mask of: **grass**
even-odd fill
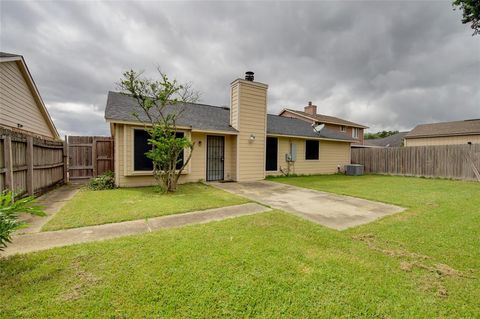
[[[480,312],[480,208],[480,184],[453,181],[379,176],[350,177],[338,176],[318,176],[275,179],[282,182],[384,201],[408,207],[407,212],[387,217],[377,222],[340,232],[328,229],[280,211],[276,211],[201,225],[190,226],[100,242],[72,246],[0,260],[0,301],[0,317],[41,318],[226,318],[260,317],[265,318],[476,318]]]
[[[199,210],[242,204],[249,201],[245,199],[210,186],[198,183],[179,185],[177,192],[172,194],[160,194],[154,187],[124,188],[109,190],[95,191],[83,189],[56,214],[41,230],[47,231],[118,222],[182,213]]]

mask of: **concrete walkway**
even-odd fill
[[[21,253],[25,253],[74,244],[108,239],[122,236],[149,232],[153,230],[177,227],[187,225],[205,223],[213,221],[217,221],[235,217],[254,214],[271,210],[270,208],[254,203],[247,203],[247,204],[225,207],[194,212],[153,218],[101,225],[77,228],[57,231],[32,233],[14,236],[11,244],[2,252],[0,252],[0,256],[7,256]]]
[[[81,184],[67,184],[53,190],[37,198],[36,203],[44,208],[47,216],[38,216],[27,214],[22,214],[19,219],[29,224],[27,228],[18,229],[15,233],[17,235],[31,233],[36,233],[40,231],[43,225],[45,225],[70,199],[72,199],[82,186]]]
[[[346,196],[339,195],[268,181],[259,181],[257,182],[227,183],[211,183],[211,185],[232,193],[239,195],[269,206],[289,212],[293,213],[316,223],[335,229],[340,230],[371,222],[377,219],[385,216],[403,211],[404,208],[392,205]]]

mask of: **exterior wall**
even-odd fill
[[[405,138],[405,146],[416,146],[437,145],[443,145],[462,144],[466,144],[469,142],[476,144],[480,143],[480,134],[476,135],[454,136],[444,137],[440,137],[418,138]]]
[[[155,181],[151,172],[135,172],[133,169],[133,129],[144,129],[140,126],[136,126],[120,124],[114,124],[115,152],[115,174],[116,184],[120,187],[134,187],[154,185]],[[191,159],[179,180],[179,183],[196,182],[206,179],[206,149],[207,145],[206,140],[208,134],[195,132],[185,131],[186,136],[189,136],[195,144]],[[225,178],[233,175],[232,170],[234,169],[232,152],[234,136],[225,136]],[[189,155],[185,153],[185,158]]]
[[[299,119],[314,124],[317,121],[310,120],[306,118],[291,112],[285,111],[281,116]],[[325,123],[325,127],[332,130],[341,132],[341,125],[334,124],[330,123]],[[358,128],[359,130],[359,138],[358,138],[356,143],[364,145],[364,129],[362,128]],[[344,133],[351,137],[353,137],[352,133],[353,129],[353,127],[349,126],[344,126],[346,127],[346,131],[342,133]]]
[[[336,173],[338,165],[340,165],[342,172],[344,169],[344,165],[349,164],[351,159],[350,147],[350,143],[342,142],[319,140],[319,160],[305,160],[305,139],[296,138],[278,137],[278,165],[279,171],[275,172],[267,172],[268,175],[281,175],[280,167],[285,172],[288,166],[284,155],[290,152],[290,144],[291,142],[296,144],[297,152],[297,159],[291,166],[290,173],[297,174],[329,174]]]
[[[238,99],[232,98],[231,113],[238,112],[238,120],[231,125],[238,130],[236,156],[237,154],[237,164],[236,181],[252,181],[265,179],[265,154],[266,130],[267,85],[256,82],[241,80],[237,80],[232,83],[232,90],[238,92]],[[255,139],[251,140],[251,135],[255,135]]]
[[[56,137],[52,132],[45,119],[22,72],[15,61],[5,62],[0,63],[0,125],[2,125],[16,130],[31,133],[52,139]],[[19,130],[18,124],[24,125]]]

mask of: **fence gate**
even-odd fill
[[[107,171],[114,171],[114,143],[113,138],[109,137],[93,136],[68,136],[69,164],[69,178],[73,180],[78,179],[86,179],[100,175]]]

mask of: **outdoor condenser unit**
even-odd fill
[[[346,175],[352,176],[356,176],[363,175],[364,173],[364,166],[359,164],[348,164],[350,165],[345,165],[345,171]]]

